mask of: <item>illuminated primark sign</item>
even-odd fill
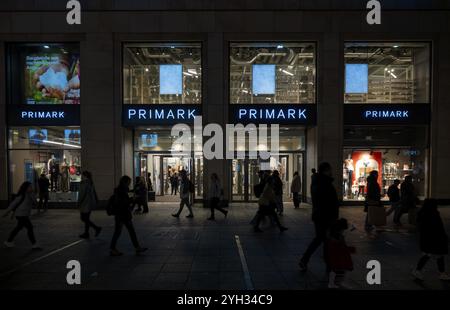
[[[276,123],[281,124],[316,125],[316,104],[248,104],[244,105],[234,104],[230,104],[230,117],[232,122],[239,123],[265,123],[272,124]]]
[[[19,105],[11,104],[7,106],[8,112],[8,124],[15,126],[25,126],[29,125],[40,126],[76,126],[80,125],[80,105],[76,104],[49,104]]]
[[[157,106],[147,106],[143,107],[143,105],[123,105],[122,116],[124,125],[127,126],[141,125],[160,124],[170,124],[188,122],[193,122],[197,116],[201,115],[201,109],[200,105],[184,104],[179,105]]]
[[[409,111],[407,110],[367,110],[364,114],[366,118],[398,118],[400,119],[405,118],[409,118]]]

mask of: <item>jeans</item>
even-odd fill
[[[220,199],[218,197],[214,197],[210,199],[210,206],[211,214],[211,218],[214,218],[215,214],[215,209],[216,209],[224,214],[226,214],[228,211],[220,207],[219,206]]]
[[[45,210],[49,209],[48,208],[49,192],[41,192],[40,191],[39,196],[38,210],[44,209]]]
[[[28,229],[27,230],[28,237],[33,246],[36,242],[32,224],[28,216],[18,216],[16,217],[17,221],[17,224],[10,234],[9,239],[8,237],[8,242],[12,242],[18,233],[24,228]]]
[[[127,221],[123,221],[119,218],[116,215],[115,220],[115,228],[113,236],[110,247],[111,250],[116,249],[116,245],[119,238],[121,234],[123,226],[125,226],[127,229],[129,233],[132,243],[135,248],[140,248],[137,238],[135,230],[131,220]]]
[[[91,212],[83,212],[79,214],[81,215],[80,216],[81,220],[85,225],[85,229],[84,233],[87,234],[89,234],[89,229],[91,226],[94,230],[98,230],[100,228],[94,224],[90,219]]]
[[[429,254],[426,254],[422,256],[419,261],[416,268],[417,270],[421,271],[426,264],[429,260],[431,258]],[[439,256],[437,259],[437,264],[439,272],[443,273],[444,271],[445,273],[445,261],[444,256]]]
[[[298,192],[293,192],[293,200],[294,206],[295,208],[299,208],[300,204],[300,196]]]
[[[182,211],[183,210],[185,205],[186,205],[189,210],[191,216],[192,215],[193,215],[192,207],[190,203],[189,198],[181,198],[180,207],[177,213],[175,214],[180,215]]]
[[[330,226],[330,224],[324,221],[316,221],[314,222],[315,228],[315,237],[309,245],[301,260],[305,265],[307,265],[312,255],[322,243],[326,240],[328,231]],[[325,249],[324,247],[324,251],[325,253]]]

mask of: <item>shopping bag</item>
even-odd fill
[[[368,206],[368,223],[369,225],[380,226],[385,226],[387,222],[386,221],[386,214],[385,210],[383,206],[379,206],[371,205],[372,206]]]
[[[417,216],[418,208],[413,208],[408,211],[408,221],[410,225],[417,225]]]

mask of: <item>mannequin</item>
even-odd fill
[[[345,186],[347,190],[347,195],[350,196],[352,192],[353,181],[354,163],[350,153],[344,163],[344,171],[346,170],[347,173],[346,186]]]
[[[51,157],[48,162],[48,168],[50,173],[51,185],[51,191],[57,192],[58,188],[59,166],[56,159],[54,154],[52,154]]]
[[[69,165],[66,158],[65,157],[61,166],[61,191],[66,192],[69,190]]]

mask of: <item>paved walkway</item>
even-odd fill
[[[92,219],[105,228],[98,238],[85,241],[77,238],[82,229],[77,210],[51,210],[44,215],[33,216],[36,234],[44,250],[37,252],[31,251],[24,231],[17,237],[15,249],[0,248],[0,289],[252,289],[317,289],[326,288],[326,277],[320,250],[312,258],[308,272],[302,273],[298,271],[297,261],[313,236],[313,227],[310,222],[310,208],[306,205],[296,211],[288,204],[282,220],[289,230],[281,234],[266,221],[263,233],[254,233],[249,223],[257,209],[255,205],[232,204],[227,220],[219,213],[215,222],[207,221],[208,209],[195,208],[195,219],[188,219],[183,216],[177,220],[169,215],[177,209],[175,204],[166,203],[152,206],[148,215],[136,215],[134,221],[141,243],[150,248],[144,255],[135,256],[125,229],[119,243],[119,248],[126,254],[121,257],[109,257],[108,248],[113,229],[113,220],[102,211],[93,212]],[[356,225],[356,230],[347,234],[348,244],[356,246],[357,252],[354,256],[355,270],[347,275],[346,286],[357,289],[449,289],[449,285],[436,279],[437,274],[435,264],[431,263],[426,269],[426,281],[421,284],[412,280],[408,274],[420,255],[417,244],[417,235],[407,227],[399,232],[389,230],[381,233],[376,240],[368,239],[361,228],[364,215],[360,207],[342,208],[341,215]],[[366,262],[373,259],[379,260],[382,265],[382,285],[370,286],[366,283]],[[66,282],[66,263],[73,259],[80,261],[82,268],[82,285],[69,287]],[[16,222],[2,217],[0,221],[0,240],[4,240]],[[450,232],[450,209],[441,209],[446,226]]]

